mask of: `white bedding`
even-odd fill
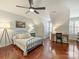
[[[31,38],[23,39],[14,39],[14,44],[18,46],[18,47],[24,51],[26,47],[26,42],[29,40],[35,38],[33,37],[29,37]],[[30,43],[29,42],[29,44],[30,44]]]
[[[34,42],[39,40],[42,40],[42,38],[39,37],[31,37],[27,39],[14,39],[14,44],[17,45],[21,50],[23,50],[25,53],[28,45],[32,44]],[[29,41],[30,39],[31,41]],[[29,42],[28,41],[29,41]],[[38,43],[37,44],[38,44]]]

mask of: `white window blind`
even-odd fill
[[[75,33],[76,35],[79,31],[79,21],[75,21]]]
[[[77,34],[79,31],[79,21],[70,21],[69,24],[69,33],[72,34]]]

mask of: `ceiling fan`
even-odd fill
[[[35,7],[31,6],[33,5],[33,0],[28,0],[29,2],[30,7],[20,6],[21,5],[16,5],[16,7],[19,7],[28,9],[30,10],[25,13],[34,12],[37,14],[38,14],[40,13],[36,10],[45,10],[47,8],[43,7]]]

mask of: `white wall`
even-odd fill
[[[50,16],[48,12],[49,11],[44,11],[46,10],[42,11],[41,11],[39,15],[41,21],[42,21],[44,29],[44,38],[48,38],[49,36],[49,30],[50,32],[49,25],[50,27],[49,23],[51,20]]]
[[[60,25],[57,29],[56,27],[56,32],[64,33],[69,34],[69,20],[68,20],[63,23],[65,24]]]
[[[44,26],[43,28],[42,24],[39,24],[34,26],[35,28],[35,32],[37,37],[38,36],[44,38],[43,35],[44,37]]]
[[[59,10],[52,12],[51,11],[50,17],[51,15],[51,19],[53,19],[53,33],[60,32],[69,34],[69,17],[70,13],[68,9],[66,8],[62,8],[58,11]]]

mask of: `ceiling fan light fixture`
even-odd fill
[[[34,9],[30,9],[30,12],[34,12]]]
[[[22,6],[16,5],[16,7],[22,7],[20,8],[30,9],[25,13],[31,12],[35,12],[33,13],[39,14],[38,10],[45,10],[47,8],[43,7],[35,7],[31,6],[33,5],[33,0],[28,0],[29,4],[29,7]]]

